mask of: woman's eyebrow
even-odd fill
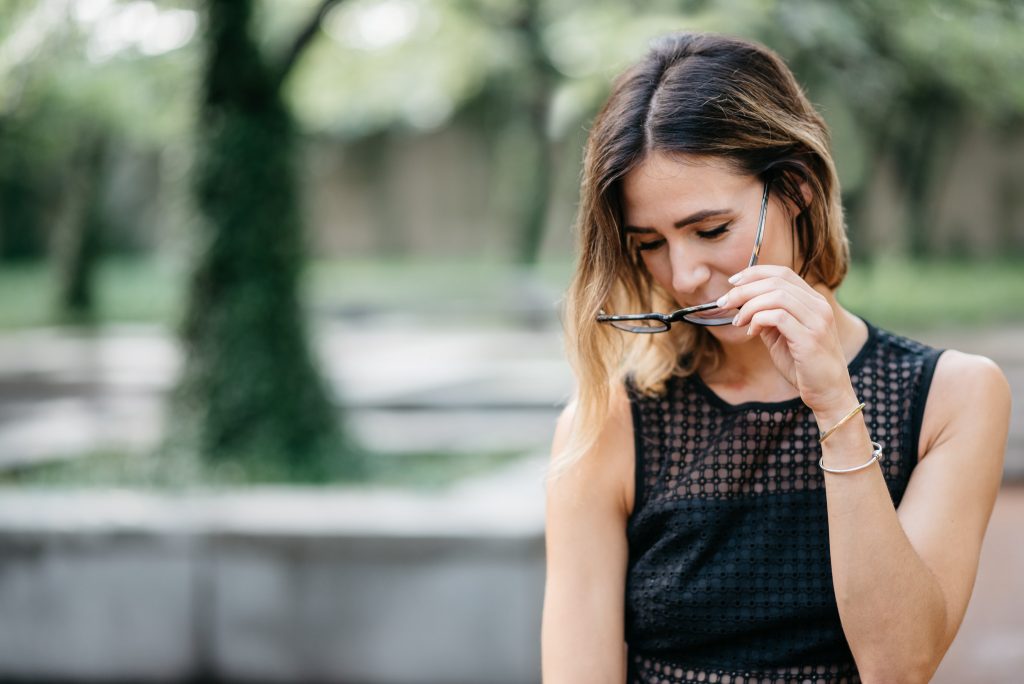
[[[723,215],[730,213],[730,209],[707,209],[696,212],[677,221],[673,225],[677,228],[681,228],[693,223],[699,222],[711,217]],[[651,233],[656,232],[653,228],[641,227],[628,225],[624,227],[624,231],[630,233]]]

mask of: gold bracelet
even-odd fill
[[[866,404],[862,402],[831,428],[825,431],[819,438],[819,443],[823,443],[828,437],[840,427],[862,410]]]

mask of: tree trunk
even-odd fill
[[[100,211],[100,203],[103,186],[102,181],[109,142],[107,134],[102,132],[84,132],[71,162],[65,204],[60,218],[56,223],[52,251],[57,284],[57,305],[59,318],[72,322],[87,322],[94,316],[96,303],[95,290],[95,272],[99,257],[103,218]]]
[[[30,123],[0,115],[0,262],[24,262],[37,260],[46,257],[46,246],[44,225],[47,220],[42,207],[47,205],[47,195],[39,189],[44,185],[39,168],[39,159],[31,153],[32,143],[22,138],[31,138]]]
[[[533,267],[539,258],[544,239],[553,180],[553,152],[547,129],[551,97],[554,87],[556,72],[545,51],[541,35],[542,25],[539,0],[527,0],[518,27],[529,50],[529,56],[524,79],[528,89],[524,96],[525,111],[528,120],[529,142],[532,152],[531,167],[526,172],[523,202],[526,206],[516,258],[520,266]]]
[[[233,461],[265,477],[311,480],[358,474],[357,461],[342,434],[338,412],[315,366],[300,305],[299,282],[303,250],[294,161],[295,126],[280,96],[281,73],[270,67],[249,34],[251,0],[210,0],[207,5],[206,54],[194,189],[197,205],[204,220],[203,244],[189,294],[183,334],[187,361],[178,396],[197,448],[206,461]]]

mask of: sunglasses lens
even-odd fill
[[[718,326],[731,324],[733,320],[733,316],[712,318],[708,317],[702,317],[694,314],[683,316],[684,320],[692,324],[703,326]]]
[[[652,319],[644,319],[646,320],[622,321],[612,321],[611,323],[616,329],[634,333],[656,333],[668,330],[668,326],[660,321]]]

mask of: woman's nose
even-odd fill
[[[678,248],[671,253],[672,286],[675,293],[689,297],[699,292],[710,276],[710,268],[691,253],[685,254]]]

